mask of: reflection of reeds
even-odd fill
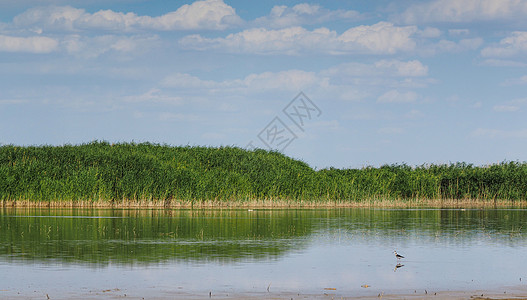
[[[201,201],[199,202],[172,200],[168,203],[165,201],[145,201],[125,200],[117,202],[113,202],[101,200],[96,202],[92,201],[63,200],[57,201],[45,201],[23,200],[10,201],[8,200],[2,202],[4,207],[54,208],[105,208],[128,209],[140,208],[147,209],[249,209],[272,209],[295,208],[309,209],[324,208],[367,208],[371,207],[382,208],[414,208],[419,207],[454,208],[481,208],[514,207],[520,208],[527,207],[527,201],[502,200],[492,201],[481,199],[412,199],[408,200],[400,199],[381,199],[353,201],[308,201],[304,200],[300,201],[274,199],[272,200],[259,200],[239,202],[240,201]]]
[[[277,152],[260,150],[249,151],[233,147],[174,147],[152,144],[111,144],[104,142],[94,142],[82,145],[54,147],[48,146],[30,147],[0,146],[0,199],[4,206],[75,207],[109,207],[132,208],[136,207],[205,208],[220,208],[351,207],[413,207],[417,206],[456,207],[524,206],[527,198],[527,163],[509,162],[483,167],[462,163],[443,165],[426,165],[415,167],[404,165],[385,165],[378,168],[368,167],[360,169],[326,169],[315,171],[304,162],[287,157]]]
[[[101,209],[4,207],[0,209],[0,246],[0,259],[48,261],[52,260],[97,263],[156,263],[174,259],[188,261],[237,261],[249,259],[274,258],[292,250],[304,247],[307,242],[306,237],[310,235],[318,218],[312,218],[314,210],[258,210],[252,211],[226,209],[222,210],[112,209]]]

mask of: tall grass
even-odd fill
[[[414,167],[403,164],[385,165],[378,168],[368,167],[360,169],[326,169],[315,171],[302,161],[292,159],[277,152],[261,150],[250,151],[234,147],[176,147],[146,143],[137,144],[131,143],[112,144],[97,141],[79,145],[21,147],[10,145],[0,146],[0,201],[88,201],[97,202],[156,201],[217,202],[232,201],[239,202],[283,200],[291,202],[316,201],[341,203],[358,202],[374,199],[390,199],[397,201],[424,199],[476,199],[484,201],[505,200],[527,200],[527,163],[507,162],[482,167],[464,163],[441,165],[425,165]]]

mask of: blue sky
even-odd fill
[[[277,149],[289,156],[303,160],[317,168],[334,167],[343,168],[406,162],[413,165],[462,161],[482,165],[508,160],[526,161],[527,136],[527,1],[512,0],[352,1],[219,1],[98,0],[90,1],[35,0],[0,1],[0,143],[22,145],[75,144],[98,140],[114,142],[151,142],[175,145],[239,146]]]

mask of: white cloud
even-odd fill
[[[154,88],[140,95],[128,96],[123,99],[127,102],[135,102],[156,103],[160,103],[176,105],[180,105],[183,103],[183,99],[180,97],[171,96],[164,94],[160,89]]]
[[[274,6],[268,16],[255,19],[252,23],[259,27],[282,28],[298,26],[305,24],[316,24],[329,21],[342,20],[356,20],[360,18],[360,13],[352,10],[328,10],[318,5],[314,5],[305,3],[301,3],[292,7],[282,6]]]
[[[328,47],[328,43],[336,40],[336,32],[323,28],[317,29],[313,31],[309,31],[301,27],[293,27],[289,28],[276,30],[268,30],[264,28],[257,28],[245,30],[235,34],[231,34],[224,38],[205,38],[200,35],[190,35],[180,40],[180,43],[183,47],[198,50],[209,50],[214,49],[227,52],[242,53],[267,54],[273,54],[277,53],[284,54],[296,54],[300,52],[317,50]]]
[[[523,55],[527,54],[527,32],[523,31],[514,31],[507,37],[503,39],[496,45],[491,46],[484,48],[481,52],[482,56],[487,57],[510,57],[519,55]]]
[[[441,40],[432,47],[434,51],[439,52],[461,52],[467,50],[474,50],[480,47],[483,43],[483,38],[472,38],[470,39],[463,39],[458,42],[447,40]]]
[[[415,92],[411,91],[404,92],[400,92],[397,90],[391,90],[378,97],[377,102],[384,103],[408,103],[415,102],[418,98],[419,97]]]
[[[411,77],[426,76],[428,72],[428,67],[424,65],[418,60],[407,61],[407,62],[396,60],[382,60],[375,63],[374,65],[376,69],[380,70],[385,73],[392,74],[397,75],[395,76]]]
[[[68,6],[54,7],[40,7],[32,8],[14,18],[13,23],[15,27],[40,31],[71,31],[94,30],[124,31],[125,32],[139,30],[196,30],[200,29],[215,30],[221,30],[240,23],[241,19],[237,15],[234,8],[226,4],[221,0],[204,0],[184,5],[174,11],[158,17],[144,16],[139,16],[131,12],[126,13],[109,10],[103,10],[90,14],[83,9],[79,9]]]
[[[265,72],[257,74],[250,74],[242,79],[238,79],[221,81],[203,80],[190,74],[180,73],[176,73],[166,77],[162,82],[162,86],[170,88],[187,89],[203,89],[216,90],[220,89],[228,91],[236,90],[241,91],[279,90],[290,90],[297,91],[312,86],[327,86],[327,79],[318,77],[314,72],[308,72],[300,70],[289,70],[278,72]]]
[[[175,92],[184,99],[198,95],[215,98],[230,98],[250,94],[257,94],[270,92],[285,91],[297,92],[302,89],[307,92],[345,101],[356,101],[378,98],[378,102],[391,103],[408,103],[417,101],[422,98],[411,89],[427,86],[430,82],[427,77],[429,67],[416,60],[407,61],[391,60],[380,60],[371,64],[359,63],[350,63],[342,64],[316,72],[294,69],[275,72],[252,73],[242,77],[225,80],[212,80],[186,73],[175,73],[165,77],[160,83],[160,88],[174,89],[167,93],[171,95]]]
[[[0,35],[0,52],[17,52],[40,53],[47,53],[52,52],[58,49],[59,44],[57,40],[47,37],[38,36],[30,37],[17,37],[2,35]]]
[[[442,35],[442,31],[437,28],[430,27],[426,27],[424,30],[420,30],[418,31],[419,35],[420,36],[424,38],[436,38]]]
[[[152,28],[164,30],[172,30],[183,29],[187,30],[192,29],[208,29],[219,30],[224,29],[242,21],[237,15],[234,8],[224,3],[223,0],[205,0],[203,1],[197,1],[189,5],[184,5],[174,12],[169,13],[160,17],[152,18],[150,20]]]
[[[352,28],[344,32],[338,39],[340,41],[345,43],[348,47],[343,47],[346,49],[366,49],[374,53],[385,53],[392,54],[399,51],[404,51],[413,50],[415,46],[415,41],[409,37],[417,31],[417,27],[413,26],[398,27],[388,22],[380,22],[371,26],[365,25]]]
[[[34,30],[41,31],[43,27],[48,30],[62,30],[71,31],[75,29],[75,22],[80,19],[87,13],[82,9],[78,9],[68,6],[64,6],[62,7],[38,7],[32,8],[19,15],[14,18],[13,23],[17,28],[31,28]]]
[[[106,35],[91,37],[76,35],[66,35],[61,42],[61,46],[67,53],[86,58],[95,58],[103,54],[111,52],[122,53],[140,53],[145,51],[150,48],[155,46],[159,40],[159,36],[128,36]]]
[[[465,0],[461,1],[457,0],[437,0],[429,2],[414,4],[407,8],[403,13],[395,18],[407,24],[435,22],[467,22],[478,21],[501,20],[524,20],[527,14],[527,2],[520,0]]]
[[[218,88],[225,84],[220,82],[203,80],[195,76],[189,74],[183,73],[176,73],[166,77],[162,82],[162,85],[166,87],[175,88],[193,89],[198,88]]]
[[[340,35],[326,28],[320,28],[310,31],[300,27],[292,27],[276,30],[270,30],[263,28],[248,29],[238,33],[230,34],[224,38],[206,38],[199,35],[190,35],[180,40],[180,45],[187,48],[198,50],[207,50],[214,49],[227,52],[238,53],[273,54],[279,53],[292,55],[305,52],[342,53],[387,54],[392,54],[403,51],[413,50],[416,44],[411,36],[418,30],[413,26],[399,27],[387,22],[380,22],[373,25],[364,25],[351,28]]]
[[[362,81],[367,82],[369,86],[396,87],[415,87],[405,81],[399,82],[399,78],[425,80],[428,73],[428,67],[417,60],[406,61],[392,60],[380,60],[371,64],[357,63],[345,63],[317,72],[312,72],[294,69],[276,72],[253,73],[241,78],[219,81],[203,79],[187,73],[175,73],[165,77],[161,82],[161,87],[177,89],[186,93],[191,93],[198,90],[205,90],[210,93],[223,92],[254,92],[270,90],[280,90],[295,91],[307,89],[322,89],[328,91],[338,92],[346,98],[366,97],[363,91],[357,90],[357,87],[363,87]],[[393,90],[380,97],[380,102],[411,102],[417,100],[417,94],[411,91],[403,92]],[[342,80],[343,78],[357,78],[358,82]],[[353,94],[345,96],[348,91]]]

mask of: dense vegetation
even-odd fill
[[[303,162],[273,151],[257,150],[250,151],[234,147],[175,147],[148,143],[136,144],[132,143],[112,144],[105,142],[93,142],[88,144],[78,145],[21,147],[10,145],[0,146],[0,200],[63,201],[124,201],[131,200],[164,201],[180,200],[193,202],[207,200],[226,201],[281,200],[295,201],[354,202],[375,199],[438,199],[527,200],[527,163],[508,162],[482,167],[464,163],[444,165],[425,165],[414,167],[402,164],[356,169],[325,169],[316,171]]]

